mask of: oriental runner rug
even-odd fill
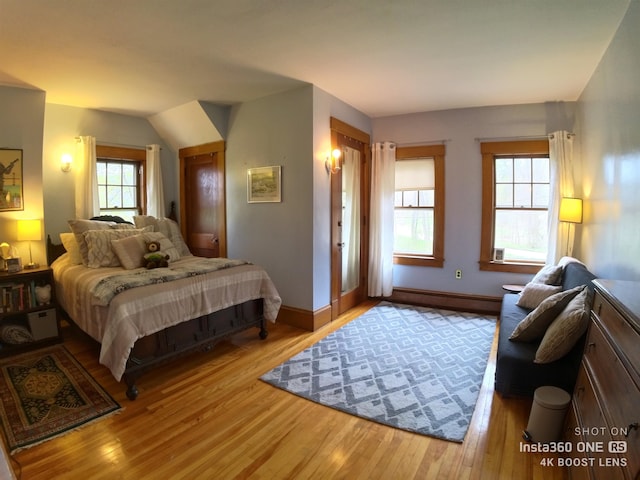
[[[321,404],[364,418],[401,429],[450,441],[462,442],[468,429],[480,391],[496,327],[496,317],[383,302],[262,376],[261,380],[287,391]]]
[[[103,389],[61,344],[0,360],[0,418],[9,450],[13,453],[20,450],[51,439],[105,417],[120,410],[120,405]]]

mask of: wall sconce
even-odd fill
[[[30,263],[23,268],[29,269],[38,268],[38,264],[33,262],[31,247],[31,241],[40,241],[42,238],[42,225],[39,219],[28,220],[20,219],[17,222],[17,241],[28,241],[29,243]]]
[[[331,154],[326,158],[325,165],[326,168],[329,173],[334,174],[340,170],[341,166],[340,162],[341,154],[341,150],[337,148],[332,150]]]
[[[61,160],[61,170],[64,172],[68,172],[71,170],[72,162],[73,160],[71,155],[67,153],[66,153],[62,155]]]
[[[569,228],[567,236],[567,255],[571,254],[569,242],[571,235],[571,224],[580,224],[583,220],[583,211],[582,198],[563,197],[561,199],[559,211],[559,221],[562,222],[569,223]]]

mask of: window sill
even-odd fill
[[[444,263],[444,259],[438,259],[434,257],[419,256],[401,255],[394,255],[394,264],[416,266],[421,266],[438,268],[442,268]]]
[[[514,273],[535,274],[545,265],[541,263],[525,263],[507,262],[479,261],[479,267],[481,271],[486,271],[509,272]]]

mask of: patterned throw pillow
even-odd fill
[[[549,326],[564,309],[568,305],[571,300],[586,288],[585,284],[569,290],[562,291],[546,298],[518,324],[509,338],[513,341],[527,342],[541,339]]]
[[[89,230],[83,233],[87,247],[87,265],[89,268],[112,267],[116,267],[120,266],[120,262],[112,248],[111,240],[114,240],[141,234],[152,229],[148,227],[145,229],[133,229],[105,230]]]
[[[561,358],[569,352],[587,329],[589,320],[590,306],[590,291],[586,288],[572,300],[551,324],[548,328],[537,350],[534,363],[550,363]]]
[[[111,222],[81,219],[76,219],[74,220],[69,220],[68,223],[75,236],[79,249],[83,264],[88,266],[88,247],[84,235],[85,232],[91,230],[123,230],[136,228],[130,224],[122,224]]]

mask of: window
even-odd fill
[[[146,156],[146,151],[141,149],[101,146],[96,146],[97,161],[98,195],[101,215],[117,215],[126,220],[133,222],[133,216],[141,214],[145,211],[144,180],[144,167]]]
[[[433,145],[431,146],[400,147],[396,148],[394,221],[394,262],[400,264],[442,267],[444,260],[444,163],[445,145]]]
[[[546,261],[548,238],[548,212],[550,196],[550,169],[548,140],[538,141],[481,143],[483,163],[483,198],[481,251],[480,268],[484,270],[494,270],[533,273]],[[503,252],[503,258],[498,261],[494,255],[497,249]]]

